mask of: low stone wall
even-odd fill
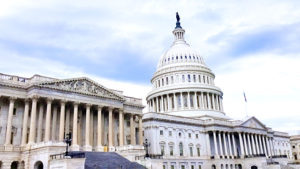
[[[59,159],[51,160],[49,163],[49,169],[58,169],[56,168],[63,169],[84,169],[85,162],[85,158],[74,158],[72,159]]]

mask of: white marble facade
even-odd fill
[[[57,154],[65,151],[64,137],[68,133],[72,133],[72,141],[71,150],[76,151],[113,151],[121,154],[125,156],[130,155],[134,157],[143,154],[142,109],[144,108],[141,99],[124,96],[121,91],[109,89],[87,78],[57,79],[36,75],[30,78],[26,78],[10,75],[0,74],[0,169],[19,168],[31,169],[40,165],[48,169],[49,156],[52,154]]]
[[[288,134],[275,131],[261,123],[256,117],[248,117],[243,120],[233,120],[225,114],[223,107],[223,94],[220,88],[215,85],[214,80],[215,76],[205,63],[201,55],[187,44],[184,38],[185,30],[181,27],[178,21],[173,32],[175,39],[171,47],[160,58],[156,71],[151,79],[152,89],[146,98],[147,102],[148,112],[143,116],[144,136],[150,142],[149,153],[154,159],[150,159],[158,164],[155,166],[165,169],[203,169],[215,168],[220,169],[247,168],[256,167],[260,169],[268,167],[272,160],[281,164],[286,165],[291,158],[291,148]]]

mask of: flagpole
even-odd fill
[[[245,102],[245,111],[246,117],[248,117],[247,104],[247,100],[245,92],[243,91],[244,98]]]

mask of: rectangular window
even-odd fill
[[[196,134],[196,138],[198,138],[198,134]]]
[[[185,169],[185,166],[183,165],[181,165],[181,169]]]
[[[162,86],[164,86],[164,79],[162,79]]]
[[[201,165],[199,165],[198,169],[201,169]]]
[[[164,145],[161,145],[161,155],[164,155]]]
[[[191,169],[194,169],[194,166],[192,164]]]
[[[191,133],[188,133],[189,138],[191,138]]]
[[[190,156],[193,156],[193,149],[194,148],[190,147]]]
[[[197,154],[199,158],[200,156],[200,149],[201,148],[197,147]]]
[[[173,165],[171,165],[171,169],[175,169],[175,166]]]
[[[160,134],[162,137],[163,133],[163,130],[160,130]]]
[[[169,146],[170,152],[170,156],[173,156],[173,146]]]
[[[188,77],[188,82],[191,82],[191,78],[189,74]]]
[[[185,78],[183,74],[182,77],[182,82],[185,82]]]
[[[196,82],[196,75],[193,75],[193,82]]]
[[[169,131],[169,136],[172,136],[172,131]]]
[[[168,77],[166,77],[166,85],[168,85]]]
[[[172,75],[171,77],[171,81],[172,85],[174,83],[174,79]]]

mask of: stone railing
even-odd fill
[[[0,73],[0,80],[13,82],[16,83],[25,83],[29,81],[27,78],[20,77],[11,75],[8,75]]]
[[[142,105],[142,99],[131,97],[125,96],[126,101],[133,104],[137,104]]]

